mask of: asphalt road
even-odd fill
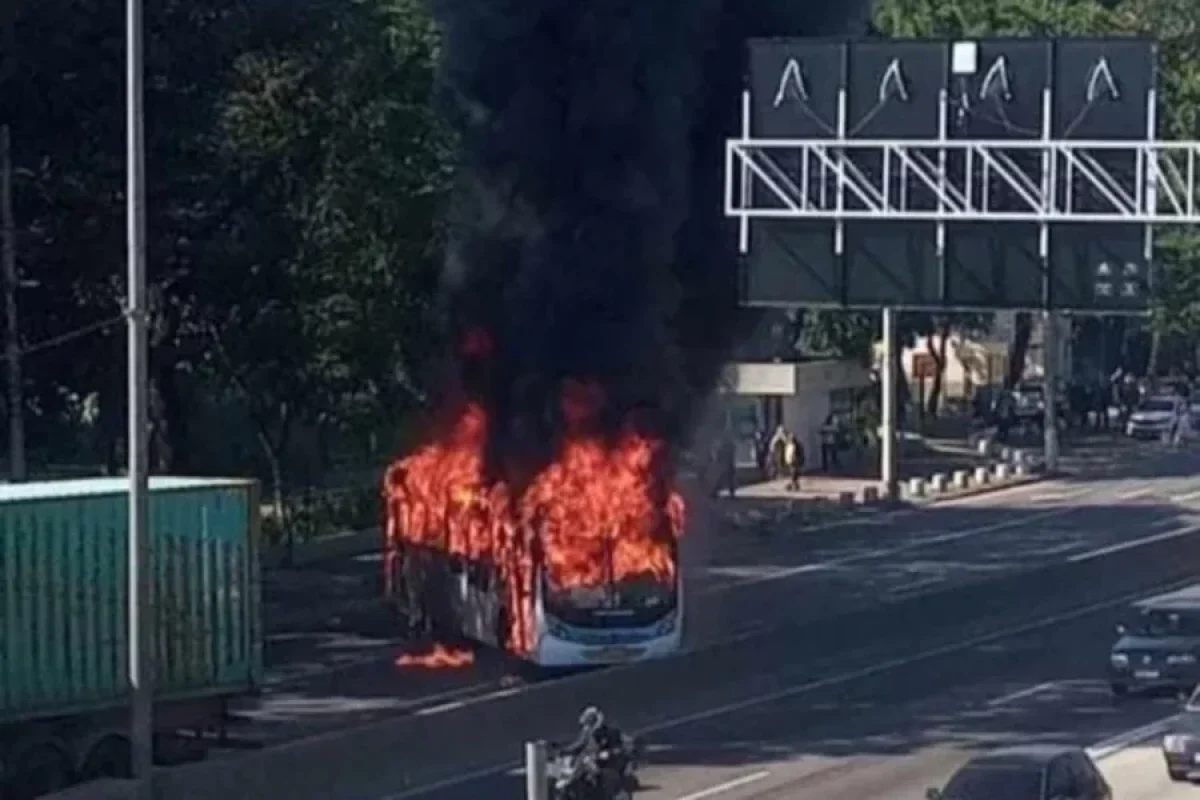
[[[1114,791],[1115,800],[1195,800],[1200,794],[1200,788],[1190,784],[1172,783],[1167,777],[1160,752],[1155,741],[1147,741],[1130,747],[1103,760],[1102,767]]]
[[[740,535],[719,524],[698,538],[698,551],[690,554],[689,639],[694,647],[783,623],[811,622],[839,614],[1075,558],[1171,532],[1187,515],[1186,507],[1200,501],[1200,480],[1191,476],[1191,454],[1164,454],[1160,447],[1090,451],[1092,472],[1107,468],[1112,474],[1093,480],[1068,478],[912,511],[884,514],[800,534],[783,526],[766,537]],[[390,616],[376,609],[341,615],[292,615],[290,624],[277,624],[270,638],[271,671],[264,696],[240,705],[241,735],[270,744],[511,691],[526,685],[512,664],[492,654],[480,653],[472,669],[432,672],[396,667],[395,659],[405,646],[395,635]],[[336,587],[373,584],[379,564],[369,555],[326,568],[327,580]]]
[[[691,652],[676,658],[416,707],[385,724],[269,750],[254,769],[211,763],[173,773],[171,797],[216,797],[211,788],[230,780],[227,797],[370,798],[446,800],[521,797],[519,778],[505,772],[526,739],[567,737],[579,707],[595,701],[632,729],[646,731],[656,759],[645,775],[663,798],[704,797],[711,788],[737,780],[725,793],[769,797],[777,782],[781,797],[897,798],[942,780],[973,746],[1049,735],[1086,743],[1152,720],[1170,710],[1134,700],[1116,707],[1094,683],[1103,667],[1113,621],[1126,602],[1171,582],[1196,579],[1193,566],[1200,561],[1200,492],[1193,455],[1177,454],[1129,465],[1121,474],[1083,483],[1064,481],[908,515],[868,528],[849,526],[795,537],[775,536],[750,574],[712,573],[695,590],[722,599],[726,619]],[[190,795],[182,788],[191,769],[202,771],[210,793]],[[770,620],[733,641],[737,621]],[[343,704],[364,687],[347,685],[332,703]],[[1005,694],[1018,696],[1005,708],[987,702]],[[1054,687],[1027,695],[1025,689],[1051,681]],[[394,699],[376,688],[376,701]]]
[[[1172,714],[1175,701],[1146,699],[1113,700],[1103,675],[1114,622],[1125,604],[1112,601],[1138,567],[1129,562],[1122,578],[1097,562],[1058,570],[1053,584],[1061,595],[1078,594],[1081,602],[1049,603],[1042,612],[1034,601],[1025,608],[1026,623],[1010,634],[988,632],[990,625],[961,627],[940,617],[946,612],[927,602],[929,626],[959,631],[949,638],[911,624],[905,626],[910,644],[880,631],[874,637],[877,642],[895,638],[871,657],[833,657],[822,670],[804,670],[806,645],[819,645],[832,654],[840,645],[805,636],[773,645],[780,653],[793,652],[796,662],[780,657],[774,670],[760,673],[750,664],[743,674],[747,690],[740,698],[732,691],[717,701],[689,704],[681,692],[664,716],[646,721],[618,698],[612,707],[633,715],[649,751],[643,774],[645,800],[768,800],[824,800],[835,797],[859,800],[920,800],[928,787],[939,785],[973,753],[1003,744],[1050,742],[1092,747],[1114,740],[1118,749],[1128,733]],[[1164,800],[1173,791],[1152,749],[1135,758],[1123,749],[1096,754],[1122,800],[1134,785],[1146,800]],[[510,770],[475,775],[424,793],[414,788],[376,796],[396,800],[465,800],[477,797],[522,798],[521,773]],[[1200,555],[1200,541],[1190,540],[1182,549],[1176,540],[1174,555]],[[1113,591],[1084,592],[1105,574]],[[681,671],[675,678],[698,688],[705,683]],[[1150,572],[1178,577],[1187,571],[1160,568]],[[1158,591],[1147,585],[1129,596]],[[888,615],[878,615],[875,624],[886,624]],[[673,694],[662,684],[658,693]],[[946,602],[968,600],[947,596]]]
[[[244,770],[227,762],[184,768],[172,776],[172,797],[256,797],[281,794],[294,798],[432,798],[520,797],[518,781],[497,768],[517,757],[524,739],[568,737],[580,706],[598,701],[631,728],[650,728],[657,764],[646,773],[666,798],[767,771],[733,790],[771,788],[770,780],[788,780],[796,759],[834,759],[847,777],[858,773],[867,788],[874,770],[916,770],[914,782],[936,781],[952,768],[971,732],[963,710],[976,698],[1043,682],[1093,680],[1102,665],[1116,608],[1111,601],[1192,576],[1190,564],[1200,563],[1200,457],[1153,447],[1098,461],[1092,478],[1067,478],[912,512],[903,512],[802,533],[780,529],[764,540],[718,531],[690,590],[694,650],[678,658],[529,685],[513,681],[507,664],[484,661],[480,669],[423,674],[394,667],[392,654],[316,676],[279,681],[254,709],[251,731],[269,740],[323,733],[247,758],[258,765]],[[1069,698],[1031,727],[1096,738],[1165,713],[1149,705],[1079,713]],[[210,788],[235,779],[225,794],[185,792],[190,773]],[[1091,624],[1083,633],[1011,631],[1032,624],[1059,628]],[[845,791],[821,790],[812,796],[860,796],[852,786]],[[932,721],[943,717],[952,735],[944,742]],[[738,742],[760,742],[739,754],[729,748]],[[895,776],[879,784],[879,792],[901,784]],[[835,740],[864,752],[833,749]],[[360,723],[356,732],[331,732]],[[1024,636],[1038,644],[1013,645]]]

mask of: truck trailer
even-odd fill
[[[122,477],[0,485],[0,800],[26,800],[96,778],[129,776],[130,768],[128,656],[128,481]],[[163,764],[180,755],[179,742],[189,741],[188,757],[202,756],[204,743],[224,736],[228,702],[257,690],[263,673],[258,495],[257,482],[239,479],[156,477],[150,479],[150,573],[154,599],[153,618],[156,760]]]

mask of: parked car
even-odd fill
[[[1156,395],[1143,400],[1132,413],[1126,426],[1126,435],[1131,438],[1152,440],[1160,439],[1169,434],[1177,420],[1177,401],[1174,396]]]

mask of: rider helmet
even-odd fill
[[[589,706],[582,711],[579,718],[579,723],[582,728],[589,731],[594,731],[602,726],[604,721],[604,715],[596,706]]]

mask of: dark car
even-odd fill
[[[1129,620],[1117,626],[1118,639],[1110,652],[1109,677],[1113,693],[1119,696],[1132,692],[1167,690],[1189,695],[1200,679],[1200,584],[1137,603],[1132,607]]]
[[[1200,777],[1200,690],[1196,690],[1188,700],[1180,714],[1171,721],[1162,739],[1162,750],[1168,773],[1172,781],[1182,782],[1195,780]]]
[[[930,800],[1113,800],[1111,789],[1087,753],[1083,749],[1054,745],[1030,745],[999,749],[971,759],[956,772],[942,789],[930,788],[925,796]]]
[[[1013,389],[1015,414],[1019,421],[1041,423],[1045,409],[1045,385],[1040,382],[1022,382]],[[1060,419],[1064,419],[1068,416],[1069,407],[1067,401],[1067,384],[1061,381],[1055,385],[1057,389],[1056,398],[1056,416]]]

